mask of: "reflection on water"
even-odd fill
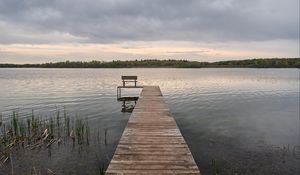
[[[122,98],[118,98],[118,101],[122,102],[122,107],[121,112],[126,113],[131,113],[133,110],[139,97],[120,97]]]
[[[116,101],[116,86],[121,85],[121,75],[128,75],[133,74],[139,76],[139,85],[159,85],[180,129],[188,144],[199,167],[203,174],[211,174],[218,171],[222,174],[299,174],[299,69],[293,69],[0,69],[0,110],[3,122],[8,121],[13,111],[18,111],[21,118],[33,110],[42,116],[50,116],[59,108],[66,107],[72,116],[80,116],[88,120],[91,128],[91,132],[103,139],[106,132],[108,140],[107,145],[98,143],[96,137],[91,142],[95,144],[73,150],[63,146],[53,146],[50,159],[47,151],[41,150],[18,152],[14,157],[16,171],[28,170],[28,167],[43,167],[47,172],[47,167],[59,174],[82,174],[84,169],[89,169],[89,174],[97,174],[101,165],[107,166],[130,115],[120,110],[120,102]],[[124,92],[135,97],[141,90]],[[3,170],[0,166],[0,174],[4,174]],[[28,158],[19,160],[22,156]]]

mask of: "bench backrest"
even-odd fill
[[[122,76],[122,78],[121,76],[122,80],[137,80],[137,76]]]

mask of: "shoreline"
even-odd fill
[[[142,60],[120,61],[121,60],[107,62],[101,61],[90,61],[86,62],[80,61],[51,62],[47,63],[35,64],[22,64],[4,63],[0,63],[0,68],[198,68],[258,68],[300,68],[300,58],[268,58],[266,59],[258,59],[236,60],[227,61],[209,62],[203,62],[183,60],[155,60],[157,59],[149,60]]]

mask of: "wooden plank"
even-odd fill
[[[175,121],[170,112],[168,107],[164,101],[160,88],[157,86],[144,86],[137,103],[130,117],[127,125],[120,140],[114,155],[110,163],[106,174],[114,175],[137,174],[191,174],[200,175],[200,172],[186,143]]]
[[[137,76],[121,76],[122,81],[123,80],[128,80],[126,79],[131,80],[137,80]]]
[[[122,89],[129,88],[143,88],[143,86],[136,86],[130,85],[132,86],[125,85],[127,86],[118,86],[116,87]]]

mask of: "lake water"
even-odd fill
[[[138,75],[138,85],[159,85],[167,103],[183,135],[189,146],[198,166],[203,174],[251,174],[300,174],[299,121],[299,69],[159,69],[31,69],[0,69],[0,109],[3,123],[8,122],[12,116],[13,110],[19,113],[20,118],[24,118],[33,110],[36,115],[45,116],[54,115],[55,111],[64,108],[73,116],[79,116],[87,120],[94,135],[98,134],[98,139],[95,137],[91,138],[91,144],[85,147],[75,148],[67,144],[54,147],[51,151],[40,149],[31,151],[21,149],[12,155],[13,167],[16,174],[22,174],[36,169],[42,172],[53,171],[57,174],[97,174],[100,167],[108,165],[127,122],[130,114],[121,112],[122,104],[116,100],[116,86],[121,85],[120,75]],[[0,165],[0,174],[5,174],[11,172],[11,164]],[[124,92],[130,95],[139,95],[139,90]],[[107,129],[107,144],[103,143],[104,133]]]

